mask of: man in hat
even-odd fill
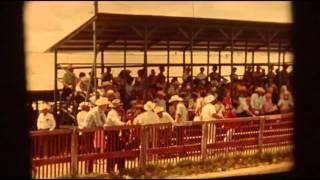
[[[108,99],[103,97],[100,97],[99,99],[95,101],[95,103],[96,107],[92,108],[88,113],[86,119],[87,124],[88,122],[88,127],[91,128],[99,127],[103,127],[106,121],[106,117],[105,113],[107,110],[110,103]]]
[[[110,89],[106,92],[106,97],[111,103],[115,98],[116,100],[116,95],[114,90]]]
[[[180,87],[179,89],[181,83],[177,80],[176,80],[172,82],[168,90],[168,93],[170,96],[177,95],[179,94]]]
[[[175,122],[177,123],[181,123],[187,121],[188,121],[188,113],[187,109],[184,104],[183,101],[183,99],[177,95],[175,95],[170,98],[169,103],[172,103],[175,108],[176,112],[175,110]]]
[[[253,116],[253,117],[257,116],[250,111],[247,99],[247,88],[244,86],[240,86],[239,90],[238,88],[238,93],[239,95],[237,101],[236,101],[238,105],[236,109],[235,109],[233,113],[237,114],[238,117]]]
[[[62,99],[65,100],[66,100],[67,97],[70,96],[75,89],[75,87],[77,83],[77,78],[73,71],[73,68],[71,64],[65,69],[65,74],[63,76],[62,84],[63,82]]]
[[[54,116],[48,111],[50,111],[50,107],[47,103],[43,103],[42,105],[41,103],[39,107],[40,113],[37,120],[37,126],[38,130],[50,130],[50,131],[54,130],[56,126],[56,122]]]
[[[218,116],[215,106],[216,98],[214,95],[209,95],[204,98],[204,105],[202,109],[201,114],[200,116],[202,121],[207,121],[216,119],[220,119],[221,117]]]
[[[159,106],[160,106],[164,108],[165,110],[166,108],[166,103],[165,99],[166,95],[164,91],[161,90],[157,92],[157,96],[154,101],[158,107]]]
[[[85,121],[87,120],[86,117],[90,109],[90,105],[89,102],[81,102],[79,105],[78,110],[80,110],[77,115],[77,118],[78,128],[81,129],[87,128],[87,124],[89,124]]]
[[[125,123],[121,121],[121,115],[122,111],[120,106],[121,104],[120,99],[114,99],[109,106],[111,109],[108,113],[107,115],[106,122],[103,127],[112,126],[118,126],[125,125]],[[124,142],[119,139],[120,131],[118,130],[108,130],[107,132],[106,130],[107,142],[108,142],[107,149],[108,152],[121,151],[124,147]],[[114,170],[115,164],[118,164],[118,168],[121,172],[124,168],[124,159],[122,158],[118,158],[116,159],[108,159],[107,162],[107,172],[110,172]]]
[[[202,82],[203,81],[205,81],[206,77],[205,73],[204,75],[204,69],[205,71],[204,67],[201,67],[200,69],[200,73],[195,77],[198,79]]]
[[[153,110],[156,105],[151,101],[149,101],[143,106],[144,110],[146,111],[140,114],[133,120],[133,124],[139,124],[143,125],[150,124],[155,124],[160,122],[159,118],[155,112]]]
[[[257,87],[255,90],[255,91],[251,96],[250,107],[251,105],[252,111],[255,115],[261,115],[263,113],[264,97],[265,90],[261,87]]]
[[[156,112],[159,117],[160,123],[173,123],[174,121],[170,114],[166,112],[164,108],[160,106],[156,106],[154,110],[155,114]]]

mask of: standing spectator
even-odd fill
[[[257,87],[255,90],[255,91],[251,96],[250,104],[252,109],[252,112],[256,115],[261,115],[263,111],[264,100],[264,96],[263,96],[265,92],[265,90],[261,87]]]
[[[267,79],[270,80],[268,79],[273,79],[273,81],[274,81],[276,74],[272,71],[274,70],[274,66],[272,65],[270,65],[268,74],[267,75]]]
[[[204,105],[201,112],[201,120],[203,121],[207,121],[216,119],[220,119],[221,117],[218,116],[215,105],[216,99],[216,97],[212,95],[209,95],[204,98]]]
[[[172,103],[175,108],[176,112],[175,110],[175,122],[177,123],[181,123],[187,121],[188,121],[188,113],[187,109],[184,104],[183,101],[183,99],[177,95],[175,95],[170,98],[169,103]]]
[[[228,80],[222,76],[221,75],[221,74],[217,72],[217,65],[213,65],[212,70],[213,71],[209,74],[208,79],[208,80],[210,79],[211,84],[216,87],[217,86],[218,86],[221,80],[221,79]]]
[[[89,102],[81,102],[79,105],[78,110],[80,110],[80,112],[78,112],[77,117],[78,128],[81,129],[87,128],[87,124],[89,124],[85,121],[87,120],[86,117],[90,109],[90,105]]]
[[[113,77],[111,69],[111,67],[109,66],[106,67],[106,71],[103,75],[102,73],[101,82],[102,83],[106,81],[108,81],[112,82],[113,81]]]
[[[54,130],[56,126],[56,122],[54,117],[53,114],[50,113],[50,107],[47,103],[43,103],[42,105],[41,103],[39,107],[40,113],[37,120],[37,129],[40,130],[50,130],[50,131]]]
[[[180,88],[179,88],[181,83],[177,80],[173,80],[170,85],[169,89],[168,90],[168,94],[169,96],[178,95],[180,90]]]
[[[151,73],[148,78],[149,83],[153,85],[154,84],[156,84],[157,77],[154,69],[151,69]]]
[[[243,79],[247,85],[250,85],[252,83],[253,79],[252,74],[253,76],[252,67],[249,65],[248,65],[244,73],[243,78]]]
[[[184,68],[183,75],[183,81],[185,82],[190,80],[190,78],[192,82],[192,74],[191,76],[192,67],[188,66]]]
[[[205,84],[206,78],[207,77],[204,73],[204,69],[205,71],[204,67],[202,67],[200,68],[200,72],[196,77],[200,82],[201,84]]]
[[[157,94],[157,96],[155,100],[153,101],[157,104],[155,105],[162,107],[166,110],[166,103],[165,99],[166,95],[164,91],[160,90],[162,91],[158,91]]]
[[[166,112],[164,108],[160,106],[156,106],[154,110],[157,114],[159,117],[160,123],[173,123],[174,121],[170,114]]]
[[[133,120],[133,124],[139,124],[143,125],[150,124],[155,124],[160,122],[159,118],[155,112],[153,112],[153,108],[154,109],[156,105],[153,102],[149,101],[143,106],[144,110],[146,111],[140,114]]]
[[[165,85],[166,79],[166,75],[165,77],[164,72],[165,70],[163,65],[159,66],[159,73],[156,78],[156,82],[160,84],[161,85]]]
[[[279,77],[279,84],[280,86],[284,85],[288,85],[289,83],[290,77],[289,79],[289,74],[287,70],[288,69],[288,65],[286,64],[283,65],[283,70],[280,72]]]
[[[234,67],[233,66],[232,71],[230,78],[231,76],[231,81],[235,82],[239,79],[237,74],[236,73],[237,69],[238,68]]]
[[[71,64],[65,69],[65,74],[63,76],[63,82],[62,80],[63,85],[62,96],[62,100],[66,100],[68,96],[69,96],[74,92],[76,84],[77,84],[77,78],[73,71],[73,68]]]

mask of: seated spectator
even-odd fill
[[[40,130],[47,130],[51,131],[55,129],[56,126],[56,122],[54,117],[53,114],[50,113],[50,106],[46,103],[42,103],[44,104],[40,104],[39,109],[40,113],[37,120],[37,129]]]
[[[157,96],[155,100],[153,101],[155,102],[157,106],[161,106],[162,107],[165,109],[166,109],[166,103],[165,99],[166,95],[164,91],[158,91],[157,94]]]
[[[280,99],[278,103],[279,108],[281,113],[287,113],[292,111],[293,109],[293,102],[291,97],[290,99],[290,95],[289,91],[285,91],[284,93],[283,91],[283,95],[284,96],[280,97]]]
[[[241,87],[238,91],[239,95],[237,102],[238,106],[237,107],[234,111],[234,112],[238,117],[255,116],[253,117],[257,116],[251,112],[249,108],[248,101],[249,97],[247,100],[247,90],[245,86]]]
[[[268,92],[267,94],[266,92],[265,99],[263,107],[263,110],[265,115],[272,114],[274,114],[278,112],[278,110],[277,106],[273,104],[272,100],[272,96],[271,93]]]
[[[263,111],[264,98],[263,94],[264,96],[265,90],[261,87],[257,87],[255,90],[255,91],[251,96],[250,104],[252,111],[255,115],[261,115]]]
[[[169,96],[178,95],[180,90],[179,86],[180,86],[181,83],[177,80],[173,81],[170,85],[170,86],[168,90],[168,94]]]
[[[170,114],[165,111],[163,107],[160,106],[156,106],[154,110],[157,114],[159,117],[160,123],[173,123],[174,121]]]
[[[103,75],[102,73],[101,80],[102,84],[103,82],[108,81],[112,82],[113,78],[112,71],[111,72],[111,67],[109,66],[106,67],[106,71]]]
[[[86,117],[90,109],[90,105],[89,102],[81,102],[79,105],[78,110],[80,110],[77,115],[77,118],[78,128],[81,129],[87,128],[87,124],[88,124],[86,121]]]

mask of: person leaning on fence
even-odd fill
[[[87,118],[86,118],[88,113],[90,109],[90,105],[89,102],[81,102],[79,105],[78,109],[79,111],[77,115],[77,118],[78,128],[81,129],[87,128],[88,125]]]
[[[43,131],[51,131],[55,129],[56,125],[55,119],[53,115],[48,111],[50,111],[50,107],[48,104],[44,103],[42,105],[41,103],[39,107],[40,113],[37,120],[37,126],[38,130]],[[43,137],[39,137],[39,149],[40,149],[44,150],[40,152],[40,158],[44,156],[45,158],[51,155],[48,154],[48,148],[49,144],[48,143],[49,139],[48,136],[41,136]]]
[[[105,113],[107,110],[110,103],[107,98],[101,97],[99,99],[95,101],[95,103],[96,107],[92,108],[88,113],[86,119],[87,124],[88,122],[88,128],[102,128],[104,124],[106,121],[106,117]],[[97,152],[98,151],[100,150],[102,153],[105,147],[104,137],[104,133],[103,129],[99,129],[95,131],[94,140],[94,146]]]
[[[125,123],[121,121],[121,110],[122,112],[120,105],[121,104],[120,99],[115,99],[110,103],[109,107],[112,109],[108,112],[104,127],[113,126],[118,126],[125,125]],[[107,130],[106,133],[107,140],[107,144],[106,149],[107,147],[107,152],[112,152],[121,151],[124,147],[124,142],[120,140],[120,131],[118,130]],[[110,172],[114,170],[116,164],[118,164],[118,170],[121,171],[124,169],[124,159],[122,158],[118,158],[116,159],[108,159],[107,162],[107,172]]]
[[[140,114],[136,117],[134,118],[133,123],[134,125],[139,124],[143,125],[150,124],[156,124],[160,122],[159,118],[155,112],[153,110],[156,105],[153,102],[149,101],[143,106],[143,107],[145,111],[146,112],[144,112]]]
[[[245,86],[240,86],[242,87],[238,89],[239,96],[237,100],[237,103],[238,105],[235,110],[233,110],[237,117],[242,117],[251,116],[255,117],[256,115],[251,112],[249,108],[247,97],[247,90]]]
[[[209,95],[204,98],[204,105],[202,109],[201,115],[201,120],[203,121],[207,121],[216,119],[220,119],[224,117],[220,117],[217,113],[216,106],[215,107],[216,101],[216,97],[213,95]]]

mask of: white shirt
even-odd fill
[[[175,121],[176,120],[177,122],[178,116],[179,114],[181,117],[180,122],[188,121],[188,112],[185,106],[182,102],[179,102],[176,107]]]
[[[225,107],[222,103],[220,104],[215,104],[215,107],[217,115],[221,118],[225,117],[224,116],[225,111]]]
[[[139,124],[143,125],[150,124],[156,124],[160,122],[158,115],[155,112],[151,111],[147,111],[145,112],[144,112],[140,114],[133,120],[133,124]]]
[[[88,119],[86,119],[88,112],[86,111],[81,111],[77,114],[77,118],[78,128],[81,129],[86,128],[88,123],[85,121]]]
[[[245,111],[245,110],[249,110],[249,107],[247,103],[246,97],[239,97],[238,100],[239,100],[239,104],[235,112],[239,114]]]
[[[202,97],[198,97],[200,98],[197,98],[196,102],[195,113],[199,112],[201,115],[201,110],[204,104],[204,98]]]
[[[121,121],[121,117],[118,112],[114,109],[112,109],[108,112],[105,125],[110,126],[120,125],[124,125],[125,123]]]
[[[93,108],[88,112],[86,119],[87,124],[88,122],[88,128],[103,127],[103,125],[106,121],[106,117],[105,113],[100,111],[98,106]]]
[[[285,100],[281,98],[278,103],[279,108],[280,106],[280,111],[283,113],[289,112],[291,106],[292,109],[293,105],[293,101],[291,99]]]
[[[215,118],[211,116],[214,114],[216,114],[216,110],[215,105],[211,104],[211,103],[204,105],[201,112],[201,116],[200,114],[202,120],[205,121],[207,121],[215,119]]]
[[[162,118],[159,117],[160,123],[173,123],[174,121],[174,120],[169,113],[165,112],[162,112]]]
[[[253,109],[260,110],[263,108],[264,100],[264,96],[260,96],[256,93],[254,93],[251,95],[251,99],[250,104]]]
[[[40,113],[37,120],[37,127],[40,131],[42,129],[44,130],[49,129],[51,132],[56,126],[56,122],[53,115],[51,113],[47,113],[45,116],[43,113]]]
[[[200,73],[197,75],[197,79],[201,80],[205,80],[206,79],[206,75],[204,73]]]

